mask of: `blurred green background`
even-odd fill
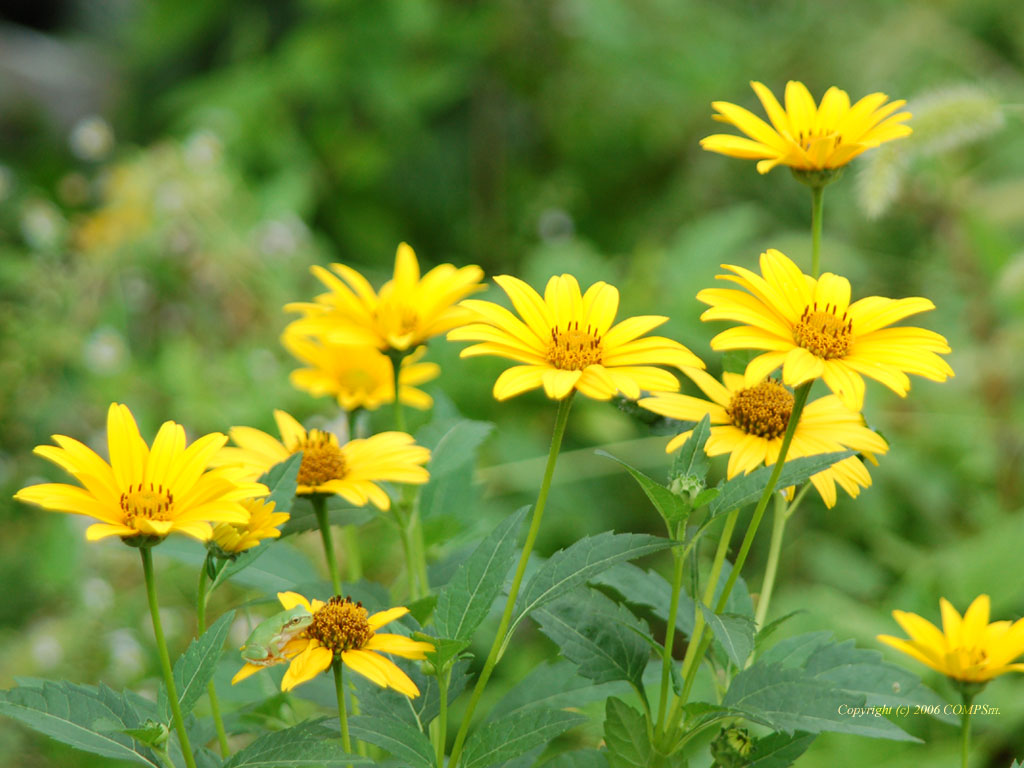
[[[917,380],[908,400],[870,384],[865,413],[893,444],[863,496],[827,510],[815,498],[790,525],[773,615],[803,608],[787,632],[827,628],[874,649],[876,633],[898,631],[888,613],[898,607],[937,621],[940,594],[962,609],[980,592],[991,593],[995,619],[1024,615],[1022,452],[1024,448],[1024,15],[1014,0],[869,0],[860,3],[648,0],[302,1],[53,0],[5,4],[0,30],[0,422],[0,686],[31,675],[155,690],[158,674],[135,554],[114,542],[86,546],[83,521],[14,504],[9,496],[25,483],[62,476],[30,451],[56,431],[101,446],[106,408],[113,399],[131,406],[147,438],[169,417],[198,434],[244,423],[269,428],[275,406],[305,417],[334,418],[333,404],[290,389],[286,375],[293,365],[276,340],[288,319],[280,307],[320,292],[307,266],[343,260],[382,283],[401,239],[413,245],[425,266],[446,261],[520,275],[536,286],[561,270],[620,286],[623,314],[662,313],[673,317],[664,329],[719,369],[694,296],[725,262],[753,266],[764,248],[777,247],[808,268],[809,193],[782,168],[760,178],[750,162],[703,153],[696,141],[716,130],[709,102],[722,98],[761,111],[747,82],[757,78],[780,94],[787,79],[802,79],[818,98],[833,83],[857,98],[877,89],[911,102],[915,135],[860,158],[827,194],[823,266],[852,278],[855,295],[929,296],[939,308],[918,321],[950,338],[957,377],[943,385]],[[613,463],[592,456],[599,444],[662,477],[664,440],[611,406],[583,401],[575,408],[540,548],[545,553],[601,529],[658,531],[656,516]],[[500,361],[459,359],[456,347],[438,339],[429,350],[444,372],[430,388],[443,411],[498,424],[483,448],[483,506],[490,520],[531,498],[549,436],[552,404],[535,393],[498,406],[489,395]],[[957,730],[922,717],[899,723],[928,742],[902,745],[833,735],[818,738],[799,766],[936,765],[951,763]],[[1024,755],[1024,682],[1019,675],[994,681],[982,697],[1003,712],[976,722],[976,765],[1004,767]],[[15,767],[103,765],[1,720],[0,753]],[[173,644],[182,649],[191,635],[195,570],[167,560],[161,583]],[[553,648],[530,629],[501,675],[514,681]],[[394,582],[397,543],[368,554],[371,577]],[[457,530],[433,551],[442,560],[472,537]],[[746,573],[756,590],[767,541],[765,534]],[[954,693],[937,675],[915,667],[945,697]],[[221,609],[255,593],[219,595]],[[318,564],[316,542],[298,540]]]

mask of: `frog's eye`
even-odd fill
[[[292,619],[287,622],[286,627],[290,627],[302,622],[302,618],[297,617]]]

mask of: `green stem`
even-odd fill
[[[823,219],[823,200],[824,186],[813,186],[812,191],[812,277],[817,278],[820,273],[820,253]]]
[[[811,486],[808,481],[797,493],[792,502],[786,505],[782,495],[776,495],[773,516],[773,528],[769,552],[755,619],[755,623],[758,629],[762,628],[767,617],[777,573],[786,524],[788,520],[794,513]]]
[[[439,702],[439,714],[437,722],[437,741],[436,745],[437,765],[439,768],[444,766],[444,759],[447,733],[448,709],[448,692],[450,673],[450,669],[440,672],[437,677],[440,697]]]
[[[345,752],[351,754],[352,750],[349,730],[344,687],[343,672],[343,661],[339,658],[335,658],[332,664],[338,705],[338,714],[342,740],[342,745]]]
[[[499,657],[499,652],[503,646],[527,563],[538,534],[574,394],[575,390],[559,402],[548,458],[542,482],[534,508],[530,526],[517,567],[501,620],[489,653],[473,691],[454,743],[449,762],[449,768],[456,768],[469,728],[473,713],[485,688]]]
[[[165,638],[159,613],[159,606],[157,597],[151,550],[148,546],[140,549],[148,600],[157,647],[173,720],[187,768],[197,768],[185,727]]]
[[[197,591],[197,637],[201,637],[206,632],[206,617],[209,594],[208,583],[208,569],[211,562],[211,555],[208,554],[206,560],[201,567]],[[211,712],[214,722],[220,750],[222,757],[227,758],[230,754],[230,749],[220,709],[218,697],[214,681],[211,679],[207,686]]]
[[[964,709],[962,716],[961,731],[961,768],[968,768],[969,760],[970,734],[971,707],[974,698],[974,694],[963,693],[962,698]]]
[[[406,351],[391,349],[387,353],[391,360],[393,366],[394,400],[393,406],[394,424],[396,431],[403,432],[407,432],[405,416],[403,407],[400,397],[400,383],[401,363],[406,354]]]
[[[312,494],[310,498],[317,520],[324,548],[326,560],[332,583],[333,594],[340,595],[341,591],[341,581],[335,553],[331,529],[327,514],[325,498],[323,494]]]
[[[662,672],[657,724],[656,730],[660,731],[663,727],[667,711],[668,695],[670,687],[672,666],[674,662],[674,637],[678,608],[679,599],[685,567],[685,556],[673,548],[674,566],[674,571],[662,662]],[[676,539],[680,535],[677,530]]]
[[[406,572],[409,597],[409,601],[419,599],[418,569],[415,563],[415,556],[410,525],[403,512],[401,502],[393,505],[392,510],[399,533],[406,565]]]

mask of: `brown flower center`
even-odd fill
[[[303,456],[297,478],[297,484],[314,487],[321,485],[331,480],[341,479],[345,476],[347,469],[342,452],[333,435],[319,430],[310,430],[305,441],[296,447],[293,452],[303,451]]]
[[[547,354],[549,363],[556,368],[563,370],[580,371],[591,365],[601,363],[602,356],[601,337],[588,326],[581,331],[577,320],[563,332],[556,327],[551,329],[551,339]]]
[[[733,425],[747,433],[771,440],[781,437],[787,428],[794,404],[794,396],[776,380],[769,378],[755,386],[737,391],[732,397],[726,411]]]
[[[133,522],[137,515],[150,520],[165,521],[173,517],[172,512],[174,501],[173,495],[169,489],[164,489],[162,485],[155,485],[151,483],[145,486],[141,482],[137,485],[130,485],[128,491],[121,494],[120,505],[125,517],[125,524],[130,527],[134,527]]]
[[[844,357],[848,353],[852,340],[852,321],[845,312],[841,315],[836,314],[837,309],[834,305],[826,304],[824,310],[819,310],[816,303],[805,309],[800,319],[793,329],[793,337],[796,344],[809,351],[817,357],[828,360]]]
[[[369,625],[367,611],[360,602],[353,602],[350,597],[334,596],[321,608],[313,614],[312,621],[306,631],[307,636],[316,640],[324,647],[329,649],[336,654],[344,651],[362,648],[374,634]]]

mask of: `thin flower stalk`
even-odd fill
[[[200,569],[197,591],[197,637],[201,637],[206,632],[206,620],[208,600],[210,592],[209,585],[208,569],[216,564],[222,566],[212,554],[208,553],[206,559]],[[219,700],[214,681],[211,679],[207,686],[209,701],[218,741],[218,744],[222,757],[227,758],[230,754],[230,748],[220,709]]]
[[[316,493],[309,496],[312,504],[317,521],[323,545],[327,565],[332,584],[333,594],[341,594],[341,585],[340,572],[338,567],[331,528],[326,509],[326,498],[323,494]]]
[[[783,495],[776,494],[773,512],[773,526],[768,557],[760,594],[755,615],[755,624],[758,629],[762,628],[767,617],[777,574],[786,525],[790,517],[794,514],[811,486],[808,482],[797,493],[791,502],[787,503]]]

